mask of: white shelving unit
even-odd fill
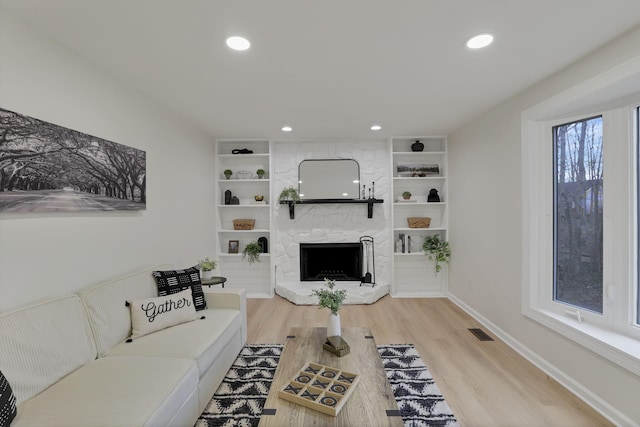
[[[242,251],[249,242],[256,241],[261,237],[266,237],[271,251],[272,208],[270,172],[272,169],[270,153],[270,142],[266,139],[252,139],[230,140],[216,140],[216,159],[217,183],[216,187],[218,260],[219,260],[218,274],[227,278],[225,286],[232,287],[236,286],[245,288],[249,297],[272,297],[274,289],[270,253],[260,254],[260,262],[249,264],[242,256]],[[255,225],[253,230],[234,230],[233,219],[255,219]],[[230,191],[239,201],[238,205],[225,204],[225,191]],[[229,241],[238,241],[238,253],[229,253]],[[261,180],[257,175],[257,169],[263,169],[267,173]],[[223,173],[227,168],[234,172],[228,180]],[[264,203],[256,203],[255,195],[263,195]],[[252,150],[250,154],[234,153],[234,150]]]
[[[392,212],[393,234],[393,254],[391,258],[393,264],[392,295],[400,297],[413,297],[442,296],[446,289],[447,269],[444,265],[440,273],[436,273],[433,263],[422,252],[424,237],[438,233],[441,239],[447,239],[448,224],[447,195],[447,142],[445,136],[420,136],[418,137],[393,137],[390,142],[391,152],[391,166],[393,187]],[[419,172],[398,173],[398,165],[438,165],[438,173],[427,176]],[[407,217],[430,217],[431,221],[429,228],[409,228]],[[401,234],[411,237],[411,251],[405,244],[405,253],[395,248]],[[436,188],[441,202],[427,202],[427,196],[432,188]],[[423,151],[412,151],[411,147],[417,140],[424,145]],[[406,191],[412,192],[411,201],[404,201],[401,194]]]

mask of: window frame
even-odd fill
[[[638,141],[637,108],[640,104],[640,94],[599,103],[597,95],[602,94],[601,88],[592,81],[550,99],[522,113],[522,198],[523,232],[522,239],[523,273],[522,312],[526,316],[578,343],[635,374],[640,376],[640,328],[637,323],[638,297],[638,241],[638,199]],[[604,263],[603,282],[603,314],[580,309],[581,322],[575,312],[576,308],[553,299],[553,226],[554,216],[553,183],[554,179],[553,127],[602,114],[603,122],[604,192],[605,198],[603,214],[603,259]],[[602,86],[611,85],[611,80],[603,79]],[[635,71],[640,75],[640,60]]]

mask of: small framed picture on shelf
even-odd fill
[[[228,253],[233,254],[237,254],[239,251],[239,241],[237,240],[229,240],[228,247]]]
[[[421,177],[440,176],[439,164],[436,164],[404,163],[397,163],[397,177]]]

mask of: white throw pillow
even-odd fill
[[[189,288],[183,291],[165,296],[132,301],[130,305],[132,325],[132,332],[131,339],[135,339],[153,332],[157,331],[182,323],[195,320],[197,316],[192,296],[192,290]]]

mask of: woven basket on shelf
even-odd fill
[[[408,217],[407,219],[409,228],[428,228],[430,225],[431,218],[429,217]]]
[[[256,219],[234,219],[233,222],[234,230],[251,230],[254,228],[255,220]]]

